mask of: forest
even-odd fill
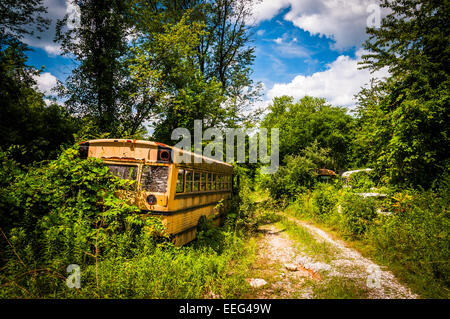
[[[387,67],[390,76],[361,84],[353,112],[340,105],[332,105],[324,96],[275,96],[266,107],[259,107],[264,87],[252,77],[256,51],[253,43],[252,0],[92,0],[68,1],[79,6],[80,17],[67,14],[56,22],[55,41],[63,54],[76,62],[66,80],[58,82],[50,99],[36,88],[36,76],[45,71],[29,64],[27,53],[31,50],[24,38],[38,37],[49,28],[48,9],[42,0],[2,0],[0,8],[0,298],[181,298],[388,298],[374,293],[360,281],[336,276],[317,268],[312,276],[293,282],[298,289],[287,293],[267,286],[276,285],[274,271],[285,267],[261,259],[261,250],[268,245],[260,227],[280,227],[314,262],[331,264],[336,248],[319,241],[298,224],[307,223],[325,231],[390,272],[418,298],[450,298],[450,160],[450,68],[450,3],[446,0],[381,0],[379,5],[390,12],[382,19],[380,28],[368,27],[360,68],[374,72]],[[222,228],[204,224],[194,241],[179,248],[170,243],[158,218],[139,218],[137,207],[116,196],[117,190],[130,186],[128,181],[114,177],[99,159],[80,159],[78,142],[103,138],[124,138],[155,141],[173,146],[172,131],[181,127],[193,132],[195,120],[201,120],[203,130],[214,128],[224,132],[228,129],[254,130],[279,128],[279,169],[273,174],[261,174],[262,163],[234,163],[233,205]],[[69,290],[66,280],[70,263],[81,267],[81,287]],[[264,278],[268,284],[260,289],[248,284],[249,278]],[[319,172],[324,168],[336,172],[336,178],[321,179]],[[343,172],[368,168],[344,179],[337,175]],[[360,195],[369,193],[384,194],[380,197]]]

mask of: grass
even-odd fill
[[[46,276],[36,277],[30,287],[36,287],[31,295],[27,295],[17,287],[9,286],[0,292],[0,298],[132,298],[149,298],[153,299],[168,298],[174,299],[205,298],[240,298],[245,295],[249,287],[245,280],[250,265],[254,260],[256,248],[254,239],[246,238],[224,230],[218,230],[220,243],[214,247],[220,246],[220,250],[215,250],[206,244],[181,247],[155,247],[152,251],[148,251],[130,258],[111,258],[101,261],[97,265],[81,265],[81,289],[69,289],[65,284],[65,275],[60,279]],[[5,279],[0,276],[0,284]]]
[[[444,285],[429,276],[426,276],[422,273],[415,271],[406,265],[395,261],[386,257],[385,254],[379,251],[364,237],[360,237],[350,236],[344,232],[335,224],[333,220],[329,220],[319,221],[306,211],[302,214],[301,210],[296,209],[295,205],[290,205],[283,211],[288,215],[308,222],[330,234],[334,238],[344,240],[349,247],[358,251],[363,256],[372,260],[381,266],[384,266],[391,270],[398,280],[409,287],[412,291],[424,298],[442,298],[447,299],[450,295],[449,289]]]
[[[318,261],[328,263],[332,260],[335,255],[336,251],[331,245],[326,242],[322,241],[318,241],[309,231],[300,226],[295,222],[290,220],[286,217],[283,216],[277,224],[278,226],[283,228],[291,238],[299,244],[299,248],[315,258]]]
[[[337,277],[333,277],[324,283],[317,283],[313,284],[313,295],[315,299],[368,299],[368,292],[367,288],[363,288],[364,284],[357,281],[353,279]]]

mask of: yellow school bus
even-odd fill
[[[146,216],[157,216],[161,219],[166,231],[173,239],[175,245],[183,245],[195,239],[200,218],[212,219],[216,225],[222,223],[227,210],[231,207],[231,197],[233,174],[233,169],[232,165],[160,143],[150,141],[123,139],[98,139],[80,143],[80,157],[85,158],[91,157],[100,158],[115,176],[136,181],[136,189],[130,201],[140,209],[140,213]],[[184,161],[179,160],[182,156]]]

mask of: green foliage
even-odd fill
[[[6,267],[5,274],[30,271],[34,267],[49,268],[58,273],[71,262],[82,265],[91,264],[105,258],[130,256],[137,247],[141,250],[152,244],[151,235],[153,231],[162,232],[162,226],[150,219],[143,219],[134,214],[137,208],[114,196],[116,191],[125,189],[131,185],[125,180],[121,180],[110,174],[106,166],[98,159],[82,160],[78,158],[78,149],[71,148],[62,153],[58,159],[40,167],[31,167],[27,172],[13,171],[15,176],[4,179],[4,183],[10,181],[2,194],[1,202],[4,210],[1,216],[1,222],[8,244],[2,246],[7,249],[1,261]],[[32,283],[14,283],[19,286],[31,284],[41,287],[49,280],[45,277],[42,284],[37,277]],[[2,166],[12,165],[9,160],[2,158]]]
[[[244,276],[249,258],[252,254],[252,248],[248,247],[236,227],[224,229],[206,227],[199,235],[199,240],[188,247],[176,248],[166,240],[163,227],[159,219],[148,217],[143,218],[136,214],[137,208],[127,203],[127,192],[133,185],[133,181],[119,179],[112,175],[99,159],[93,158],[83,160],[78,157],[78,146],[65,150],[56,160],[23,170],[4,152],[0,154],[2,170],[1,179],[0,206],[3,211],[0,218],[2,240],[0,241],[2,273],[0,277],[0,284],[3,288],[0,297],[79,298],[113,297],[118,298],[192,298],[209,297],[213,294],[225,297],[235,297],[245,292]],[[70,264],[81,265],[81,289],[69,289],[66,285],[66,267]],[[235,218],[231,225],[238,225],[241,229],[243,223]]]
[[[288,155],[285,159],[286,165],[280,166],[275,174],[261,178],[262,187],[267,188],[275,199],[283,199],[294,198],[297,194],[301,193],[314,186],[317,181],[317,170],[330,162],[328,149],[319,148],[318,143],[314,142],[311,146],[305,148],[298,156]]]
[[[140,109],[136,108],[135,101],[131,98],[135,88],[129,78],[129,73],[126,62],[128,51],[127,37],[131,28],[129,1],[121,0],[103,0],[101,1],[72,1],[75,5],[79,5],[81,14],[79,27],[70,29],[66,28],[66,23],[69,18],[67,14],[57,24],[55,40],[60,43],[63,55],[74,56],[77,61],[77,65],[63,84],[59,83],[58,89],[60,97],[65,98],[65,105],[72,114],[91,120],[98,128],[101,133],[110,132],[113,136],[122,135],[125,130],[131,130],[131,135],[138,131],[142,123]],[[129,121],[130,117],[136,121]]]
[[[376,186],[374,174],[371,170],[370,172],[363,171],[359,172],[357,172],[350,175],[346,181],[346,185],[350,186],[353,190],[364,191],[370,191],[370,189]]]
[[[29,35],[33,35],[35,31],[41,32],[48,28],[49,19],[43,18],[42,14],[46,13],[47,9],[43,5],[41,0],[25,0],[21,1],[9,0],[3,0],[0,9],[0,45],[3,47],[5,39],[21,40],[25,34]],[[34,27],[37,30],[33,30]]]
[[[187,16],[190,25],[197,23],[203,26],[203,32],[199,36],[199,40],[194,49],[195,53],[188,58],[197,67],[205,82],[218,81],[221,87],[221,93],[225,101],[224,105],[227,109],[228,114],[225,122],[227,126],[233,127],[237,124],[251,123],[258,116],[258,112],[242,113],[252,107],[254,102],[260,97],[261,83],[254,84],[251,78],[251,69],[255,56],[255,48],[251,45],[252,39],[252,28],[249,24],[252,18],[253,0],[222,0],[218,1],[196,0],[183,1],[169,0],[159,1],[158,9],[161,13],[161,20],[170,25],[175,24]],[[139,0],[137,5],[142,6]]]
[[[147,103],[153,104],[153,111],[157,112],[158,116],[151,120],[155,130],[152,136],[161,142],[170,143],[172,131],[177,128],[181,127],[193,130],[194,119],[202,119],[208,128],[223,122],[227,115],[227,110],[220,105],[223,100],[220,83],[214,78],[208,79],[200,72],[198,64],[191,60],[196,53],[195,49],[199,42],[201,37],[205,32],[202,24],[196,22],[188,23],[189,13],[186,13],[180,20],[173,24],[165,24],[159,28],[154,28],[154,21],[141,22],[140,28],[147,36],[136,39],[133,43],[132,56],[129,60],[129,66],[132,78],[140,89],[134,94]]]
[[[269,112],[261,122],[261,127],[269,128],[280,128],[279,146],[280,158],[287,159],[286,155],[300,155],[302,151],[316,141],[320,147],[329,149],[329,159],[326,163],[329,169],[339,169],[348,167],[351,153],[350,148],[352,138],[354,123],[353,118],[347,114],[344,108],[329,106],[324,99],[311,97],[307,96],[295,103],[292,97],[285,96],[275,98],[269,108]]]
[[[318,184],[312,192],[304,193],[297,197],[296,201],[289,205],[288,210],[292,215],[313,220],[324,224],[336,230],[341,234],[364,244],[369,253],[381,262],[389,265],[401,279],[406,281],[422,296],[428,298],[448,298],[449,290],[449,273],[450,243],[448,233],[450,222],[448,208],[450,203],[448,193],[450,184],[447,176],[441,182],[434,191],[413,191],[397,193],[381,203],[389,213],[378,213],[377,209],[381,204],[374,198],[365,198],[355,193],[358,190],[334,189],[330,184]]]
[[[62,144],[73,143],[72,134],[77,130],[77,121],[69,116],[65,109],[53,102],[48,107],[44,101],[44,95],[35,90],[36,83],[34,77],[38,75],[39,71],[26,65],[27,59],[25,52],[27,46],[18,40],[1,38],[0,43],[0,79],[0,99],[2,103],[0,110],[0,148],[6,150],[12,145],[21,145],[21,151],[12,153],[15,159],[23,163],[30,163],[50,158],[55,158]]]
[[[100,286],[96,288],[96,277],[95,266],[90,266],[82,271],[82,288],[76,292],[71,292],[75,297],[94,298],[162,298],[179,299],[220,297],[221,298],[230,298],[239,296],[245,292],[247,286],[244,280],[244,270],[248,262],[245,257],[249,248],[245,246],[242,240],[226,232],[225,236],[222,253],[218,253],[207,246],[194,248],[190,247],[177,248],[173,247],[157,247],[151,251],[136,256],[130,259],[119,258],[106,260],[99,265],[101,269],[98,281]]]
[[[233,185],[232,204],[231,211],[227,216],[226,224],[236,232],[242,232],[247,233],[256,230],[257,226],[257,221],[255,217],[256,207],[255,202],[252,197],[252,184],[249,176],[249,170],[243,166],[236,164],[233,169],[234,180]]]
[[[370,52],[362,57],[364,66],[373,70],[388,67],[392,76],[387,80],[362,91],[360,95],[360,105],[359,114],[361,125],[357,140],[363,143],[370,166],[374,165],[380,176],[384,176],[390,183],[397,185],[429,188],[448,168],[449,154],[449,89],[450,81],[448,67],[450,60],[449,36],[450,26],[448,22],[449,8],[448,1],[386,1],[382,1],[382,6],[390,9],[390,14],[383,20],[380,28],[369,28],[367,31],[370,37],[364,47]]]
[[[408,194],[395,194],[395,199],[390,209],[394,214],[379,217],[375,226],[370,229],[367,234],[368,242],[375,247],[378,258],[403,269],[402,276],[412,281],[418,290],[422,293],[424,297],[433,298],[439,297],[448,298],[450,283],[450,268],[449,264],[450,256],[450,247],[449,234],[450,224],[448,186],[443,185],[436,193],[428,191],[422,193],[416,192]]]
[[[311,195],[312,204],[314,208],[313,211],[317,218],[321,220],[325,220],[329,216],[323,216],[333,213],[337,204],[338,200],[337,191],[336,187],[327,183],[318,183],[314,189]]]
[[[341,223],[341,227],[344,231],[353,236],[359,236],[363,235],[372,224],[377,215],[375,201],[372,197],[364,198],[352,193],[345,194],[341,204],[342,209],[341,210],[342,216]]]
[[[347,278],[331,277],[326,284],[322,285],[317,285],[313,286],[314,297],[320,299],[368,299],[369,296],[367,287],[364,290],[365,285],[352,278]]]

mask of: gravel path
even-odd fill
[[[410,291],[410,289],[401,284],[390,271],[384,269],[369,259],[364,257],[357,251],[348,247],[343,241],[334,239],[326,232],[306,222],[284,215],[291,221],[308,230],[313,235],[316,240],[326,242],[336,249],[336,256],[331,262],[329,267],[325,267],[325,270],[329,270],[328,276],[339,276],[343,277],[361,279],[365,281],[369,289],[369,298],[380,299],[415,299],[420,297]],[[307,265],[308,259],[303,257],[305,268]],[[299,262],[303,262],[300,257]]]
[[[360,253],[346,245],[343,241],[334,239],[326,232],[310,224],[287,215],[282,215],[306,230],[319,242],[324,242],[332,248],[334,252],[330,262],[317,261],[316,256],[309,255],[300,248],[297,242],[291,239],[288,235],[273,224],[263,226],[259,229],[263,234],[259,241],[258,257],[254,273],[255,277],[264,278],[267,283],[261,288],[255,289],[253,298],[315,298],[311,285],[305,284],[308,280],[325,284],[332,278],[345,278],[360,283],[361,289],[366,292],[369,299],[410,299],[419,297],[399,282],[391,272],[383,269],[379,265],[364,257]]]

